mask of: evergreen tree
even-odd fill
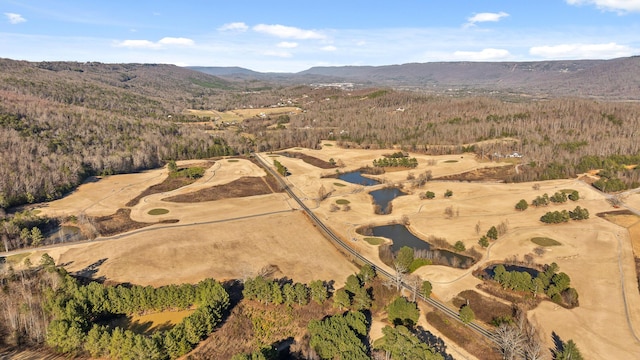
[[[461,308],[459,313],[461,321],[465,324],[467,324],[471,322],[475,319],[475,315],[473,311],[469,306],[466,305]]]
[[[328,292],[327,288],[322,280],[315,280],[310,283],[310,293],[311,299],[319,304],[323,304],[328,297]]]
[[[417,323],[419,316],[419,310],[416,303],[408,301],[405,297],[399,296],[389,305],[387,309],[388,315],[389,320],[395,325],[403,325],[409,327],[413,327]]]

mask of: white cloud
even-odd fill
[[[298,43],[294,42],[288,42],[284,41],[277,44],[277,47],[284,48],[294,48],[298,47]]]
[[[186,46],[190,46],[194,45],[194,41],[192,39],[180,37],[165,37],[158,41],[158,44],[165,45],[173,45]]]
[[[332,45],[328,45],[321,48],[321,50],[325,51],[330,51],[328,52],[335,51],[338,49],[334,46]]]
[[[613,43],[595,44],[563,44],[551,46],[539,46],[530,48],[529,53],[532,55],[550,59],[569,58],[575,59],[580,58],[584,59],[586,58],[593,59],[612,58],[629,56],[633,55],[637,50],[625,45],[620,45]]]
[[[496,22],[500,21],[503,17],[507,17],[510,15],[505,12],[494,13],[490,13],[478,13],[473,16],[468,18],[467,21],[466,26],[472,26],[476,24],[482,22]]]
[[[503,60],[509,58],[511,55],[508,50],[502,49],[487,48],[480,51],[455,51],[453,55],[456,59],[472,61],[480,61]]]
[[[148,49],[158,49],[163,48],[166,46],[190,46],[194,45],[194,41],[187,38],[165,37],[157,42],[153,42],[148,40],[126,40],[118,42],[114,45],[117,47],[135,48]]]
[[[27,21],[22,15],[15,13],[4,13],[10,24],[17,24],[22,23]]]
[[[138,48],[146,48],[148,49],[157,48],[161,47],[158,44],[148,40],[125,40],[123,41],[115,43],[117,47]]]
[[[277,24],[275,25],[259,24],[253,27],[254,31],[271,35],[282,38],[299,39],[303,40],[306,39],[323,39],[326,37],[317,31],[300,29],[301,28],[291,27]]]
[[[640,12],[640,1],[636,0],[566,0],[567,3],[571,5],[594,5],[598,8],[604,10],[610,11],[614,11],[619,13],[632,12]]]
[[[243,22],[231,22],[233,23],[229,23],[225,24],[218,28],[218,30],[223,31],[235,31],[242,32],[247,31],[249,27]]]

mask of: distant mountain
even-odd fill
[[[453,88],[459,91],[486,92],[494,91],[529,94],[539,96],[574,96],[599,98],[640,100],[640,56],[607,60],[574,60],[523,62],[438,62],[380,66],[360,66],[314,67],[298,73],[262,73],[240,68],[199,67],[192,69],[222,77],[229,80],[245,80],[256,79],[284,84],[297,84],[351,82],[366,86],[384,86],[396,88],[409,88],[436,91],[448,91]]]
[[[194,66],[186,67],[186,68],[197,71],[216,76],[244,75],[249,75],[260,76],[264,74],[259,72],[240,67],[212,67]]]

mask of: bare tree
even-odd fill
[[[516,359],[523,351],[523,347],[525,340],[523,335],[517,326],[503,323],[494,331],[494,337],[499,350],[503,353],[503,359],[510,360]]]
[[[400,291],[401,286],[405,278],[405,274],[406,274],[408,270],[406,266],[397,261],[394,261],[394,270],[395,268],[394,278],[392,279],[393,285],[395,285],[397,291]]]
[[[501,236],[505,234],[508,230],[508,221],[509,220],[505,219],[496,227],[498,232],[498,235]]]
[[[543,247],[537,246],[539,247],[534,248],[534,250],[533,250],[536,255],[540,257],[544,255],[546,251]]]
[[[444,213],[448,219],[451,219],[454,215],[454,211],[452,206],[449,206],[445,208]]]
[[[420,291],[420,288],[422,284],[422,281],[420,277],[416,275],[410,274],[405,276],[405,282],[409,285],[410,289],[412,292],[412,301],[416,301],[417,296]]]

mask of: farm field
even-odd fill
[[[547,237],[560,242],[559,246],[546,247],[533,261],[542,264],[556,262],[570,277],[580,296],[580,307],[569,310],[545,300],[527,315],[539,328],[549,348],[553,346],[551,336],[553,331],[563,340],[576,339],[583,353],[592,358],[631,358],[640,351],[636,333],[640,332],[640,303],[631,240],[638,232],[594,215],[614,210],[601,194],[577,179],[524,183],[438,181],[437,178],[482,169],[512,165],[508,163],[478,161],[472,154],[436,156],[409,154],[418,160],[418,167],[371,176],[384,184],[366,187],[326,176],[367,166],[391,151],[343,149],[326,140],[321,150],[294,148],[287,152],[300,152],[324,161],[338,161],[345,166],[337,169],[321,169],[302,160],[273,153],[257,154],[271,164],[275,159],[288,169],[287,183],[315,214],[353,247],[380,266],[391,271],[378,257],[378,246],[368,242],[355,230],[364,225],[376,226],[408,220],[410,231],[422,238],[437,236],[452,244],[458,241],[481,252],[483,258],[468,270],[435,265],[419,268],[415,274],[433,283],[435,297],[448,303],[462,291],[475,288],[481,282],[470,273],[488,264],[532,254],[537,246],[530,240],[535,237]],[[132,221],[155,223],[145,228],[89,242],[56,247],[45,251],[69,270],[116,282],[155,285],[198,281],[208,276],[221,280],[253,277],[266,266],[276,270],[274,276],[305,282],[317,279],[335,280],[338,288],[357,269],[314,228],[292,200],[282,193],[191,203],[170,202],[166,198],[233,182],[242,177],[262,177],[266,173],[248,160],[230,161],[221,158],[206,170],[203,177],[191,185],[166,193],[150,195],[131,208]],[[40,209],[43,213],[58,216],[76,214],[83,211],[95,215],[112,214],[151,185],[159,183],[168,175],[165,168],[138,174],[112,176],[82,185],[78,190],[63,199],[46,204]],[[537,196],[566,189],[579,190],[580,201],[518,211],[513,207],[521,198],[529,202]],[[391,215],[375,215],[369,192],[387,186],[401,187],[406,195],[394,199]],[[553,225],[544,224],[538,220],[547,211],[572,210],[577,204],[591,213],[589,220]],[[476,242],[490,227],[506,223],[507,231],[487,249],[481,249]],[[417,189],[406,179],[410,172],[416,176],[428,170],[435,179]],[[350,208],[346,211],[331,209],[337,200],[347,200]],[[437,196],[432,200],[419,198],[426,191],[433,191]],[[323,200],[318,198],[322,188],[330,194]],[[166,213],[148,214],[155,209],[167,209]],[[37,250],[32,256],[35,262],[42,252]],[[454,194],[448,198],[442,196],[447,189]],[[157,222],[162,220],[178,220],[170,224]],[[453,215],[444,212],[449,206]],[[629,198],[637,203],[635,194]]]

